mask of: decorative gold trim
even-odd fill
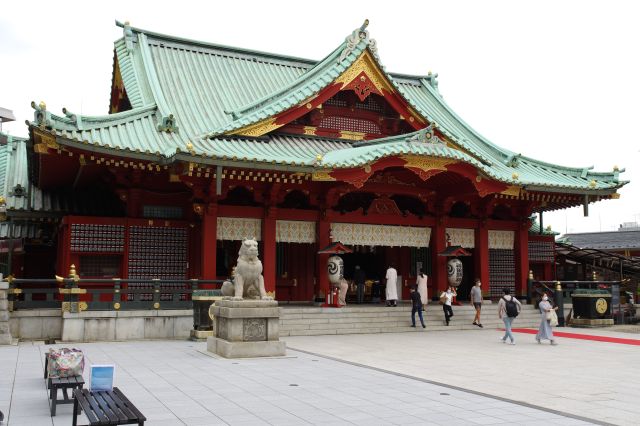
[[[272,297],[275,301],[276,297],[276,292],[274,291],[268,291],[266,292],[267,296]]]
[[[61,307],[61,311],[64,312],[71,312],[71,302],[62,302]]]
[[[424,171],[435,170],[447,170],[445,166],[459,162],[453,159],[428,157],[415,155],[403,155],[399,157],[406,161],[405,167],[416,168]]]
[[[83,288],[68,288],[70,289],[64,288],[60,288],[59,291],[60,294],[86,294],[87,292],[87,290]]]
[[[85,302],[79,302],[78,305],[78,311],[80,312],[84,311],[88,309],[88,304]]]
[[[113,304],[113,308],[116,310],[119,310],[121,308],[121,304],[117,302]]]
[[[320,171],[314,172],[312,174],[312,180],[315,181],[336,181],[336,179],[331,176],[330,177],[331,170],[324,170]]]
[[[153,304],[154,309],[159,309],[160,307],[160,303],[157,302]]]
[[[228,134],[232,135],[251,136],[257,137],[263,135],[272,131],[280,127],[285,124],[275,124],[275,119],[271,117],[268,118],[251,125],[246,126],[228,133]]]
[[[316,127],[310,126],[304,126],[303,130],[305,135],[316,135]]]
[[[516,185],[511,185],[501,192],[501,194],[515,197],[519,197],[521,192],[521,187]]]
[[[611,199],[618,199],[620,198],[620,194],[616,192],[617,193],[612,193],[610,196]]]
[[[351,131],[341,130],[339,138],[341,139],[352,140],[357,141],[364,140],[365,133],[361,132]]]

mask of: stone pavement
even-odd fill
[[[615,424],[626,425],[640,425],[640,371],[637,366],[640,355],[640,346],[564,338],[556,338],[559,345],[537,344],[531,334],[515,333],[516,346],[499,343],[504,332],[485,328],[473,331],[433,332],[426,331],[422,333],[336,336],[285,337],[288,347],[368,366],[391,371],[533,405]],[[640,336],[598,329],[557,328],[569,332],[640,340]]]
[[[386,372],[292,350],[284,358],[231,360],[218,358],[205,353],[205,344],[185,341],[147,341],[82,344],[74,345],[86,351],[87,364],[115,363],[116,367],[115,383],[148,418],[147,425],[298,425],[302,424],[335,425],[392,425],[430,424],[447,426],[479,424],[566,425],[589,424],[576,418],[459,389],[441,386],[393,372]],[[452,378],[471,365],[473,372],[468,372],[471,382],[491,374],[487,364],[496,363],[521,376],[532,366],[517,360],[516,353],[536,352],[535,366],[552,364],[553,351],[569,346],[556,347],[484,345],[481,338],[495,338],[495,332],[457,332],[453,333],[435,333],[313,337],[316,341],[291,337],[291,345],[314,350],[337,348],[349,358],[358,353],[369,363],[378,363],[392,371],[403,371],[413,376],[428,376],[429,371],[447,370]],[[70,425],[72,406],[58,406],[58,416],[51,418],[43,374],[43,355],[48,346],[35,342],[0,347],[0,408],[8,418],[8,425]],[[486,392],[503,392],[510,387],[511,372],[499,387],[495,380],[487,380]],[[433,356],[450,361],[438,367],[434,361],[429,361]],[[543,394],[548,386],[533,390],[531,394]],[[603,362],[594,370],[604,372],[607,365]],[[576,389],[572,383],[565,383],[565,390]],[[465,343],[463,354],[457,342]],[[592,375],[590,385],[599,385]],[[580,378],[579,371],[573,371],[573,377]],[[425,368],[429,362],[434,368]]]

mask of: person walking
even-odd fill
[[[478,277],[475,281],[475,286],[473,286],[470,292],[470,296],[471,302],[475,309],[476,313],[474,318],[473,325],[477,325],[478,327],[483,328],[483,326],[480,321],[481,310],[483,299],[481,287],[481,282]]]
[[[365,281],[366,277],[365,272],[361,269],[359,265],[356,264],[354,274],[354,283],[356,284],[357,292],[357,303],[362,304],[364,300],[364,293]]]
[[[503,295],[498,304],[498,317],[503,320],[505,327],[505,334],[500,340],[505,344],[508,337],[511,345],[515,345],[515,339],[512,332],[512,324],[514,320],[521,311],[522,306],[519,300],[510,294],[510,290],[506,287],[503,291]]]
[[[398,294],[397,289],[397,271],[391,264],[386,272],[386,305],[396,307],[397,305]]]
[[[428,276],[424,274],[423,270],[420,270],[418,275],[417,282],[417,292],[419,293],[422,305],[422,309],[425,310],[428,302],[428,289],[427,284]]]
[[[536,341],[540,344],[542,340],[550,340],[550,345],[558,345],[555,341],[554,337],[550,323],[550,319],[547,314],[558,309],[558,307],[554,308],[549,300],[548,296],[545,292],[539,304],[539,309],[541,313],[541,321],[538,332],[536,336]]]
[[[454,316],[452,308],[452,302],[453,298],[457,296],[456,290],[453,286],[449,286],[445,292],[440,295],[440,302],[442,302],[445,319],[446,325],[449,326],[450,318]]]
[[[412,323],[411,327],[416,327],[415,320],[415,314],[418,313],[421,324],[424,329],[426,327],[424,321],[422,312],[423,306],[420,293],[417,290],[417,286],[412,286],[410,290],[410,294],[412,302],[412,311],[411,315]]]

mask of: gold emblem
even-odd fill
[[[312,180],[315,181],[335,181],[336,179],[331,176],[330,175],[331,170],[325,170],[323,171],[318,171],[313,173],[312,176]]]
[[[407,162],[404,167],[420,169],[424,171],[435,170],[439,170],[446,171],[446,166],[457,162],[457,160],[445,158],[429,157],[420,156],[416,155],[402,155],[401,158]]]
[[[157,302],[153,304],[153,306],[155,309],[159,309],[160,308],[160,304]]]
[[[596,307],[596,312],[601,315],[606,313],[608,306],[607,302],[604,298],[600,298],[596,300],[595,309]]]
[[[115,310],[119,310],[121,306],[121,304],[117,302],[115,303],[114,303],[113,307]]]

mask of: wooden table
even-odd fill
[[[80,408],[84,411],[86,416],[89,420],[89,425],[110,425],[133,424],[144,425],[146,418],[126,397],[116,386],[113,390],[107,391],[90,391],[87,389],[75,389],[73,392],[74,399],[73,420],[72,425],[77,426],[77,418]]]

